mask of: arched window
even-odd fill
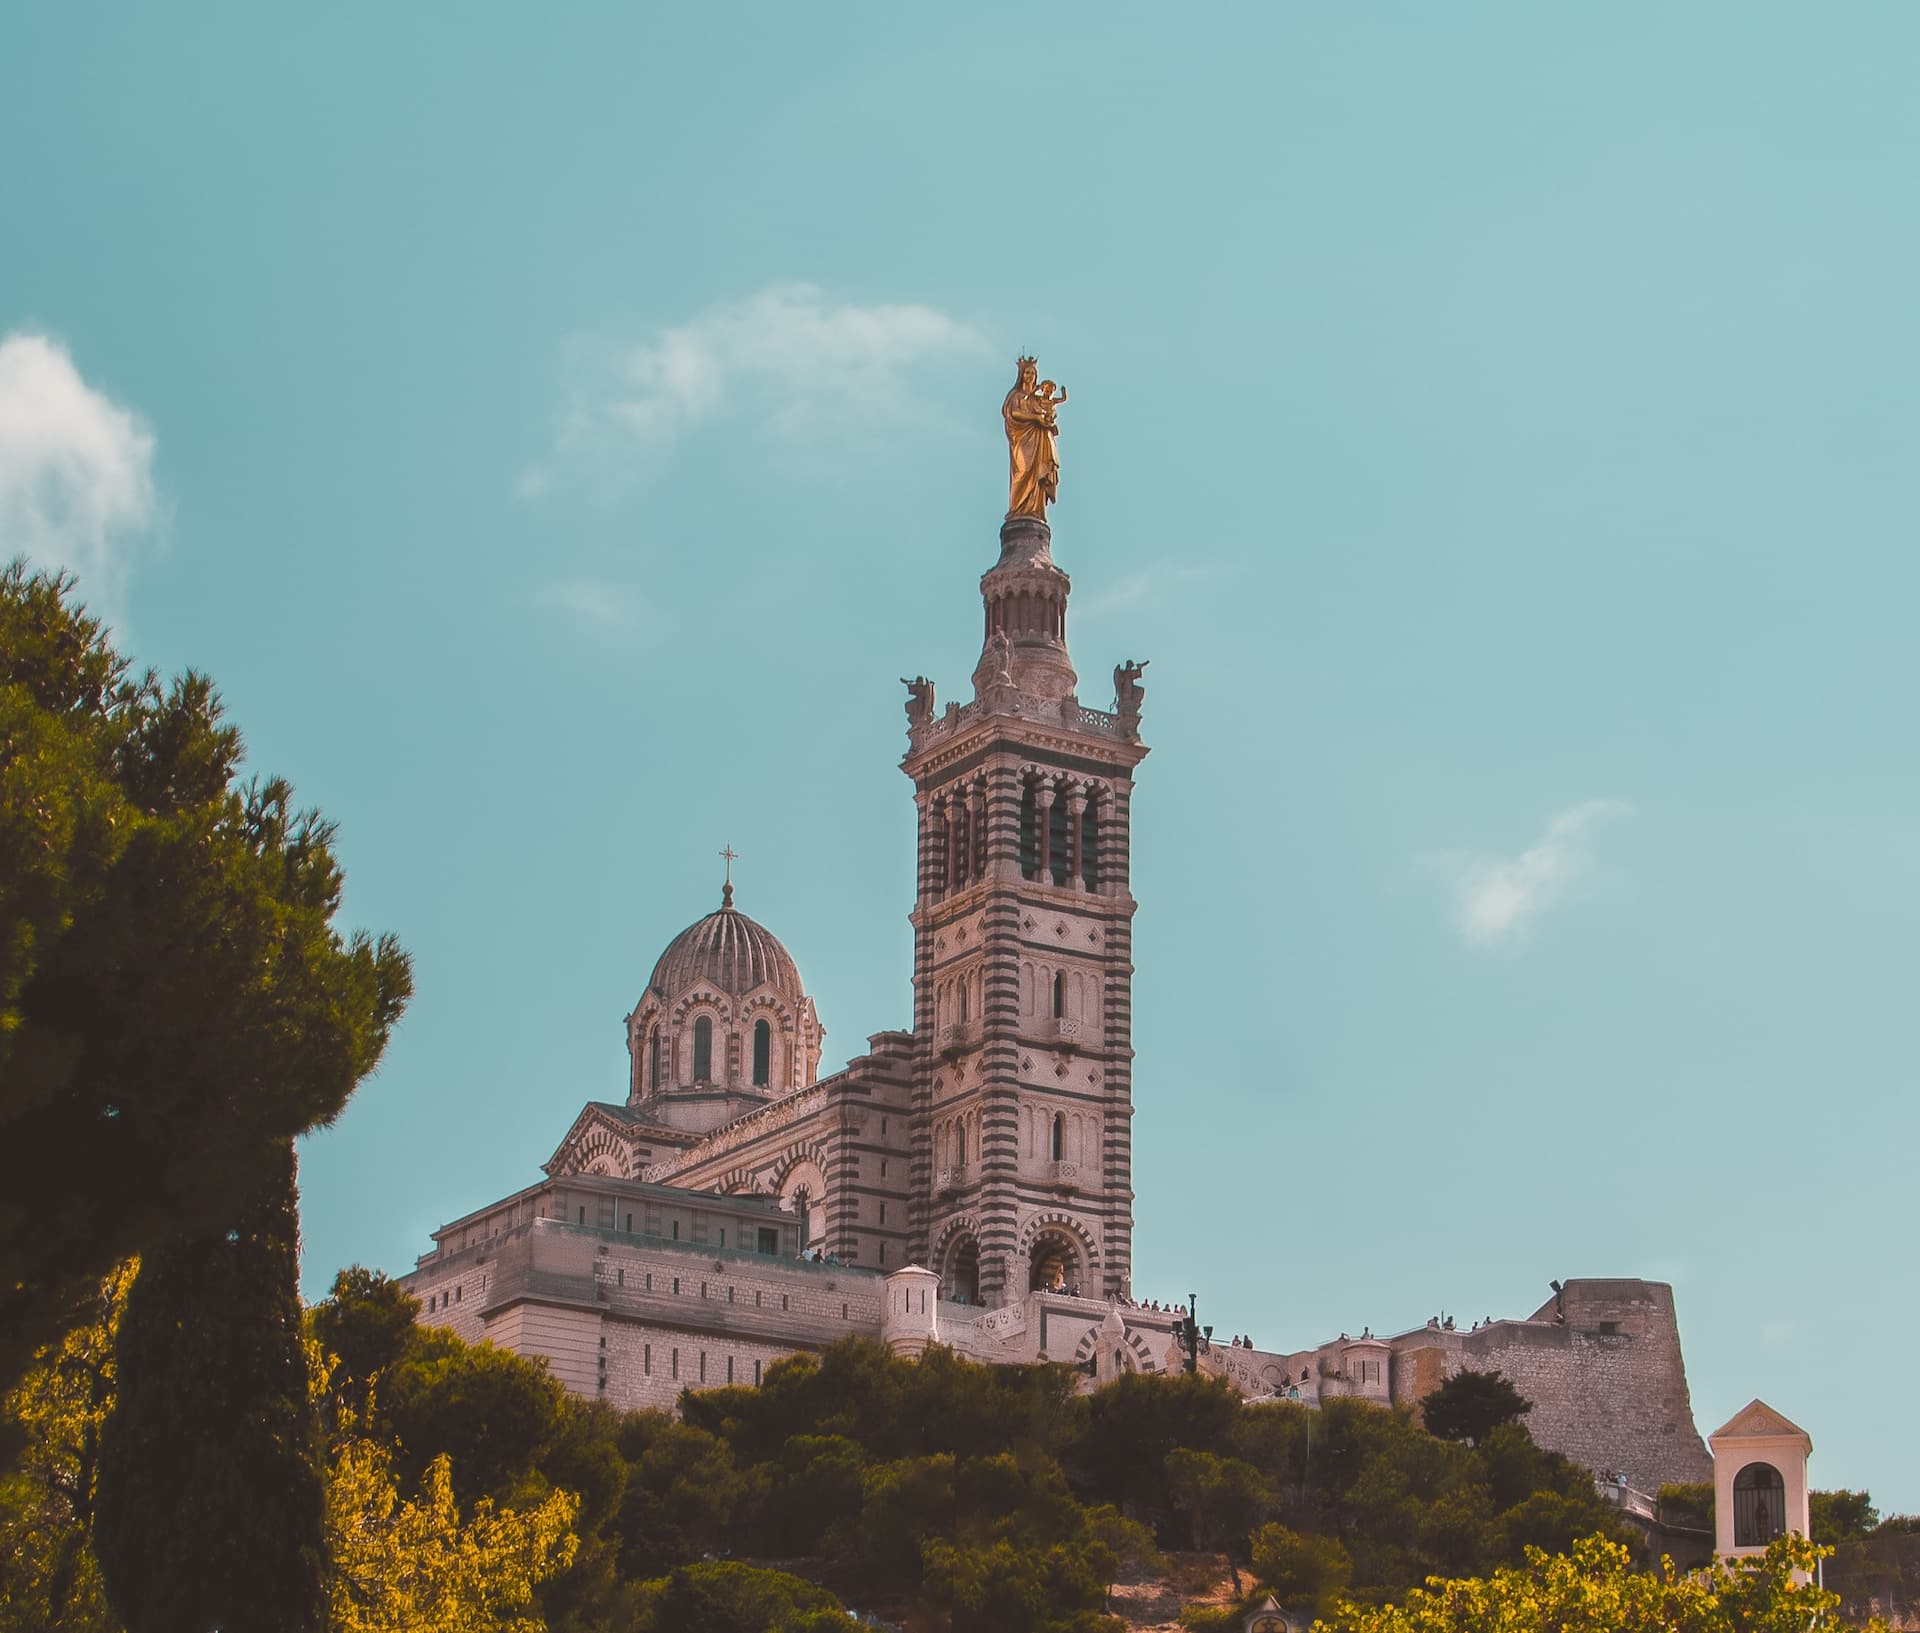
[[[1063,792],[1055,797],[1048,814],[1048,877],[1045,881],[1064,888],[1071,880],[1071,858],[1070,817],[1066,798]]]
[[[963,974],[958,980],[957,1001],[957,1021],[964,1022],[968,1019],[968,978]]]
[[[1779,1472],[1769,1464],[1757,1462],[1744,1466],[1734,1479],[1734,1546],[1739,1547],[1762,1547],[1786,1530],[1784,1482]]]
[[[1039,865],[1038,856],[1038,811],[1035,786],[1029,782],[1023,789],[1020,820],[1020,865],[1022,877],[1031,880],[1037,878]]]
[[[1056,972],[1053,979],[1052,996],[1052,1015],[1057,1018],[1066,1016],[1065,974]]]
[[[768,1020],[762,1019],[755,1023],[753,1050],[753,1084],[764,1087],[770,1083],[771,1059],[771,1028]]]
[[[1099,834],[1099,823],[1095,799],[1090,797],[1082,814],[1082,882],[1085,889],[1092,891],[1096,889],[1099,881],[1097,850]]]
[[[1063,1159],[1065,1142],[1065,1119],[1063,1114],[1056,1112],[1052,1123],[1051,1146],[1052,1160],[1059,1161]]]
[[[712,1078],[712,1049],[713,1029],[710,1017],[702,1016],[696,1020],[694,1031],[694,1050],[693,1077],[695,1082],[709,1082]]]
[[[662,1043],[657,1023],[649,1031],[649,1083],[650,1089],[657,1092],[662,1085]]]

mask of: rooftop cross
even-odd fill
[[[731,882],[731,863],[738,858],[739,854],[733,850],[729,842],[719,854],[724,858],[726,865],[726,872],[723,890],[723,908],[732,907],[733,888]]]

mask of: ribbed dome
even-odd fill
[[[731,886],[721,909],[694,923],[675,938],[656,963],[649,985],[664,997],[673,997],[703,979],[733,996],[741,996],[767,982],[796,1004],[805,997],[796,964],[779,940],[763,926],[731,906]]]

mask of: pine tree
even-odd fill
[[[135,677],[62,575],[30,572],[18,561],[0,568],[0,1085],[0,1392],[19,1379],[36,1352],[88,1318],[100,1279],[124,1258],[148,1254],[169,1238],[226,1226],[288,1137],[331,1119],[378,1060],[411,988],[406,956],[388,938],[344,937],[332,926],[343,888],[329,823],[296,807],[284,780],[239,781],[242,745],[205,676]]]
[[[179,1238],[146,1257],[128,1299],[117,1342],[118,1396],[103,1430],[95,1546],[108,1594],[130,1633],[307,1633],[324,1625],[326,1597],[324,1450],[312,1404],[297,1278],[297,1199],[294,1150],[290,1140],[229,1228]]]

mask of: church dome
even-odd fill
[[[805,996],[796,964],[779,939],[763,926],[732,906],[732,886],[726,887],[722,908],[683,930],[667,947],[652,972],[648,987],[670,999],[703,981],[736,998],[768,983],[797,1005]]]

